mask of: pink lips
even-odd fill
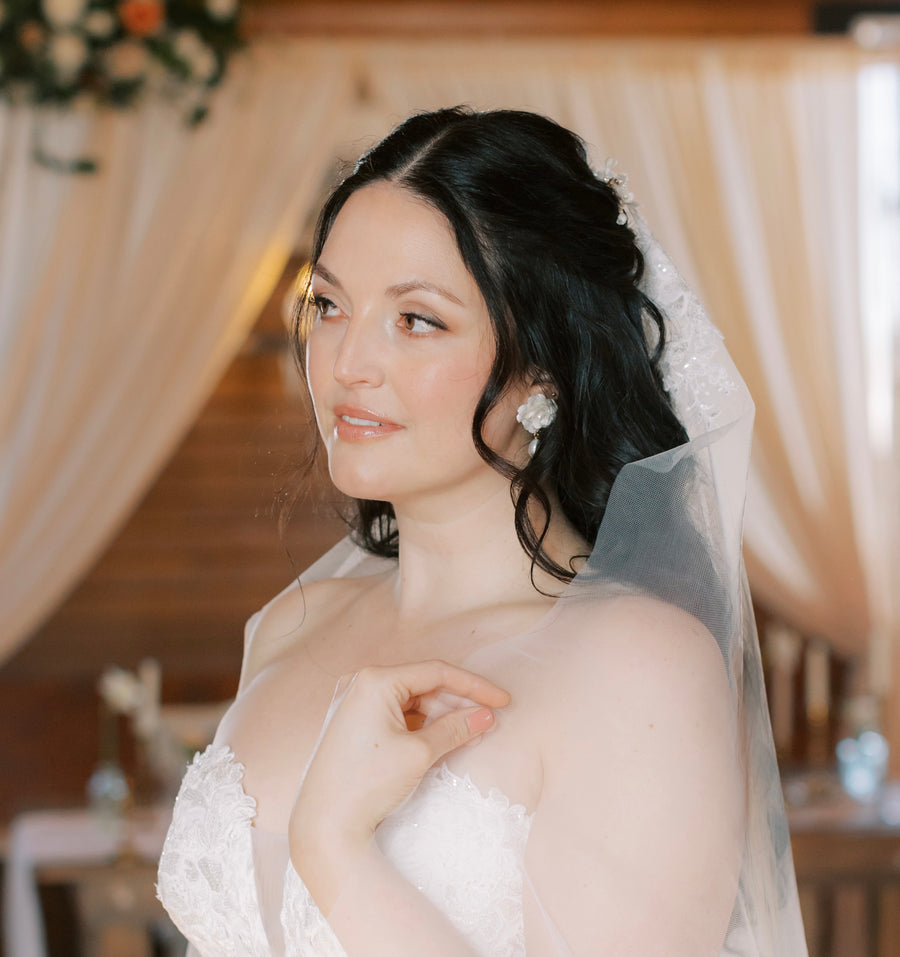
[[[388,420],[378,413],[371,410],[341,405],[334,408],[335,420],[335,433],[340,440],[348,442],[359,442],[384,437],[400,430],[402,426]]]

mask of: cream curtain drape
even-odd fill
[[[291,253],[298,223],[320,190],[319,174],[332,155],[335,130],[351,95],[349,72],[326,49],[267,43],[242,56],[203,126],[187,132],[178,109],[150,100],[138,110],[41,117],[32,107],[0,105],[0,610],[0,660],[7,656],[63,596],[101,550],[166,459],[245,337]],[[36,165],[29,156],[38,125],[45,148],[61,157],[94,156],[102,163],[98,175],[60,175]]]
[[[885,662],[899,628],[889,597],[897,581],[884,514],[893,514],[897,460],[876,462],[868,445],[857,251],[856,90],[859,71],[871,57],[842,42],[399,42],[343,43],[263,45],[240,82],[225,90],[207,128],[186,137],[156,109],[92,122],[91,134],[111,155],[104,177],[72,183],[28,166],[24,143],[29,116],[6,111],[0,257],[2,334],[3,531],[0,540],[0,585],[5,614],[4,647],[10,648],[70,584],[143,488],[226,361],[285,257],[285,236],[301,221],[315,184],[334,149],[350,160],[409,111],[457,103],[537,109],[582,132],[598,160],[616,155],[655,231],[707,303],[758,404],[746,537],[748,565],[756,594],[798,628],[825,636],[847,653],[863,656],[873,631],[882,645],[874,660]]]
[[[866,441],[866,403],[858,270],[856,121],[858,73],[872,58],[845,42],[581,43],[386,45],[365,50],[372,114],[382,113],[385,126],[411,110],[455,103],[536,109],[578,129],[593,147],[597,163],[613,154],[627,173],[647,219],[701,295],[724,334],[757,403],[757,421],[746,532],[747,560],[755,592],[773,609],[805,632],[823,635],[846,653],[864,655],[876,621],[882,642],[898,631],[883,582],[891,580],[891,547],[880,517],[891,512],[890,482],[875,482],[876,464]]]

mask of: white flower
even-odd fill
[[[106,67],[109,74],[114,80],[131,81],[142,77],[146,69],[148,61],[148,54],[142,43],[134,40],[126,40],[113,44],[107,51],[105,57]]]
[[[218,61],[214,52],[203,41],[197,31],[188,28],[178,31],[174,45],[175,54],[188,68],[191,77],[201,81],[207,81],[213,76],[218,66]]]
[[[54,33],[50,38],[48,45],[48,55],[53,65],[59,80],[63,83],[69,83],[73,81],[86,60],[88,53],[88,47],[82,36],[73,32]]]
[[[131,672],[115,666],[111,666],[104,670],[99,681],[98,688],[100,695],[109,708],[114,712],[124,714],[131,714],[140,706],[144,695],[144,686]]]
[[[518,407],[516,418],[530,434],[534,434],[552,424],[556,417],[557,407],[555,400],[539,393],[529,397],[526,402]]]
[[[137,672],[137,677],[141,687],[141,695],[139,703],[133,715],[133,724],[135,733],[141,738],[148,740],[156,733],[160,723],[159,703],[161,675],[161,668],[158,661],[154,659],[146,659],[140,663]]]
[[[232,19],[236,15],[238,6],[237,0],[206,0],[205,4],[208,14],[214,19],[222,21],[226,21]]]
[[[83,15],[87,0],[42,0],[42,6],[45,17],[51,26],[58,30],[64,30],[77,24]]]
[[[218,61],[214,52],[207,46],[203,50],[198,52],[191,61],[191,71],[194,78],[204,82],[210,80],[218,68]]]
[[[116,25],[116,20],[112,13],[108,10],[102,9],[95,9],[88,12],[83,25],[85,30],[90,36],[102,39],[109,37],[115,29]]]
[[[187,63],[200,50],[205,46],[199,34],[196,30],[189,28],[185,28],[177,31],[173,45],[176,56]]]

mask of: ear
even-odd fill
[[[531,384],[528,391],[528,396],[533,395],[542,394],[555,400],[558,396],[558,390],[554,382],[546,373],[538,372],[533,376]]]
[[[525,378],[520,379],[516,385],[511,387],[510,394],[514,399],[516,405],[520,405],[528,400],[532,396],[541,394],[549,398],[556,400],[558,396],[558,391],[555,384],[547,374],[540,370],[535,370]]]

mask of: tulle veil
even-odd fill
[[[662,366],[665,384],[691,440],[687,444],[625,466],[618,475],[590,558],[556,603],[553,612],[538,628],[552,643],[554,631],[565,627],[568,609],[621,590],[651,596],[686,610],[702,622],[716,640],[728,676],[744,802],[743,851],[733,909],[723,937],[720,954],[730,957],[804,957],[806,950],[786,820],[766,701],[758,640],[741,553],[742,528],[754,408],[749,393],[711,320],[632,205],[627,214],[647,264],[641,287],[662,310],[666,320],[666,344]],[[345,540],[306,571],[300,581],[364,574],[381,564]],[[525,872],[523,893],[533,898],[557,957],[573,953]],[[541,643],[530,634],[527,655],[541,654]]]

